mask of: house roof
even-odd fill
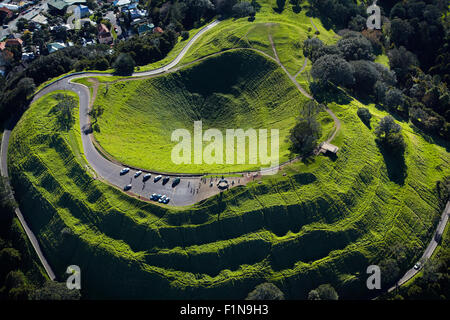
[[[154,32],[161,33],[163,33],[164,32],[162,28],[160,27],[156,27],[154,30]]]
[[[14,38],[12,39],[7,39],[6,42],[6,46],[15,45],[22,45],[23,43],[23,41],[19,38]]]
[[[108,33],[110,32],[108,28],[105,24],[99,24],[98,28],[98,32],[101,33]]]
[[[6,42],[0,42],[0,50],[3,51],[6,47]]]
[[[65,7],[70,6],[76,4],[86,3],[86,0],[48,0],[48,5],[49,5],[59,10],[63,10]]]
[[[55,42],[53,43],[49,43],[47,46],[47,50],[48,48],[49,53],[51,53],[64,48],[67,46],[63,43]]]
[[[327,142],[324,142],[320,145],[320,149],[326,152],[337,153],[339,149],[338,147]]]

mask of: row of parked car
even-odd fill
[[[150,200],[165,204],[167,204],[169,203],[171,199],[165,195],[157,194],[156,195],[155,193],[150,196]]]
[[[154,193],[150,196],[150,200],[158,202],[164,204],[168,204],[171,200],[168,196]],[[154,183],[156,183],[162,179],[162,183],[163,185],[167,184],[170,180],[170,177],[164,177],[161,175],[159,175],[154,178]],[[177,186],[181,181],[182,180],[178,177],[174,179],[173,178],[172,187],[173,187]],[[130,168],[125,168],[121,170],[120,175],[125,175],[129,173],[130,172]],[[143,176],[143,181],[145,182],[149,180],[152,176],[149,172]],[[141,171],[137,171],[134,176],[135,179],[141,176],[144,173]],[[129,185],[125,186],[124,191],[128,191],[132,189],[132,184],[127,184]]]
[[[154,183],[155,183],[162,179],[162,181],[163,185],[167,184],[170,180],[170,177],[164,177],[161,175],[159,175],[154,178]],[[178,177],[173,180],[172,187],[174,187],[180,183],[182,181]],[[149,173],[148,173],[143,176],[143,180],[144,182],[148,181],[151,177],[152,175]],[[124,175],[130,172],[130,170],[129,168],[125,168],[121,170],[120,175]],[[142,175],[143,172],[141,171],[137,171],[134,176],[134,178],[137,178]]]

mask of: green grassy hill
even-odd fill
[[[261,165],[249,164],[247,155],[247,164],[241,165],[214,164],[210,165],[175,165],[171,159],[171,151],[177,143],[171,141],[172,132],[178,129],[188,129],[193,136],[194,121],[203,121],[203,131],[212,128],[219,129],[225,137],[226,129],[272,129],[280,129],[280,162],[286,161],[291,157],[288,140],[289,130],[293,127],[303,105],[307,100],[297,89],[278,65],[273,61],[256,52],[245,50],[240,50],[217,55],[175,73],[146,80],[124,81],[100,85],[95,105],[102,106],[104,113],[98,120],[99,132],[95,132],[95,137],[105,151],[123,163],[137,167],[164,172],[205,173],[237,172],[252,169],[259,169]],[[324,124],[324,136],[332,129],[327,125],[333,119],[323,111],[321,118]]]
[[[402,123],[408,145],[406,156],[406,179],[401,183],[391,178],[389,166],[376,146],[374,132],[362,124],[356,114],[358,103],[330,106],[344,124],[336,143],[342,148],[336,160],[320,157],[308,164],[298,163],[286,168],[287,174],[264,178],[263,183],[238,188],[189,208],[165,209],[130,198],[120,191],[92,178],[85,170],[77,139],[72,142],[70,135],[79,136],[77,127],[68,132],[56,132],[55,117],[49,112],[55,103],[51,96],[46,96],[27,111],[13,132],[10,148],[9,164],[13,183],[26,217],[40,240],[49,261],[59,277],[64,277],[65,268],[71,264],[78,264],[83,271],[84,293],[87,298],[243,298],[258,282],[271,281],[281,288],[289,298],[305,298],[308,291],[323,283],[333,283],[342,298],[356,298],[365,294],[365,268],[370,264],[379,262],[394,243],[405,243],[409,262],[413,262],[429,240],[433,226],[440,214],[439,202],[435,188],[436,182],[450,173],[449,155],[444,148],[429,143],[406,123]],[[373,126],[385,113],[369,106],[374,115]]]

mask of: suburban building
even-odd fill
[[[147,33],[151,33],[153,30],[154,29],[154,25],[152,24],[141,24],[143,25],[139,25],[138,30],[139,35],[141,35]]]
[[[104,44],[111,44],[113,41],[112,35],[110,31],[107,26],[103,24],[99,24],[98,27],[98,37],[99,43]]]
[[[53,42],[55,43],[51,43],[47,44],[47,48],[49,53],[52,53],[64,48],[66,48],[66,45],[64,43],[60,42]]]
[[[90,16],[91,14],[91,12],[87,6],[83,5],[78,5],[78,8],[80,12],[80,18],[85,18]]]
[[[162,34],[164,32],[162,28],[161,27],[157,27],[153,29],[153,33],[158,33]]]
[[[5,7],[0,7],[0,13],[5,15],[8,19],[12,18],[14,15],[13,11],[12,11],[9,9]]]
[[[64,13],[69,6],[74,5],[85,4],[87,0],[48,0],[48,2],[47,3],[50,11],[55,11],[59,13]]]

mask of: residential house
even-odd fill
[[[154,28],[154,25],[152,24],[141,24],[143,25],[139,25],[138,30],[139,35],[141,35],[147,33],[152,32]]]
[[[111,33],[107,26],[103,24],[99,24],[98,27],[98,37],[99,43],[104,44],[110,44],[113,42],[113,38]]]
[[[60,42],[53,42],[55,43],[51,43],[47,44],[47,48],[49,53],[52,53],[64,48],[66,48],[66,45],[64,43]]]

